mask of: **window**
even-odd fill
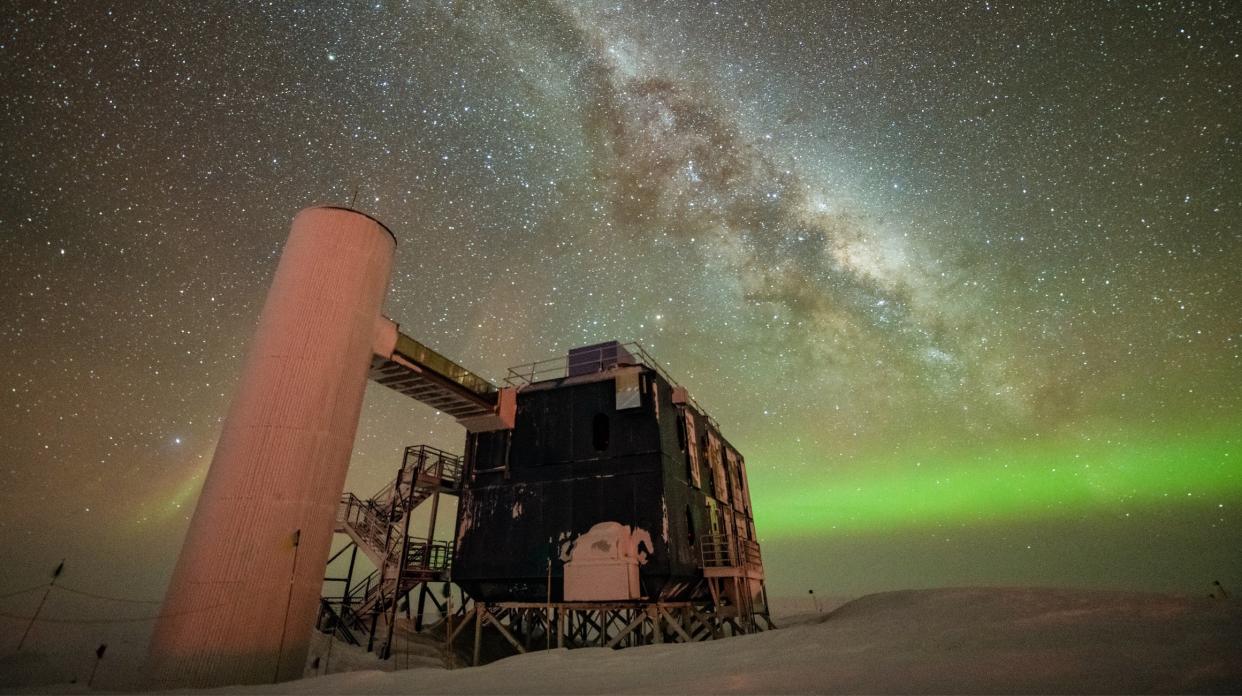
[[[696,533],[694,520],[690,505],[687,504],[685,508],[687,534],[688,544],[692,547],[696,542]]]
[[[684,409],[684,430],[687,440],[686,455],[690,481],[694,487],[701,487],[699,464],[699,452],[696,427],[693,415],[689,409]]]
[[[685,420],[679,415],[676,419],[677,434],[677,438],[679,449],[684,452],[687,444]]]
[[[608,415],[599,413],[594,416],[592,427],[592,440],[594,449],[601,452],[608,451],[610,435],[610,427]]]

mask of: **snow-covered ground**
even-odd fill
[[[782,630],[706,643],[648,646],[616,651],[602,649],[556,650],[509,658],[478,668],[449,670],[439,666],[434,654],[425,650],[406,669],[354,671],[279,684],[218,689],[202,693],[319,694],[355,693],[416,694],[784,693],[1225,693],[1242,691],[1242,602],[1149,594],[1071,590],[967,588],[892,592],[865,596],[833,610],[777,617]],[[368,657],[344,651],[336,644],[333,668],[367,666]]]

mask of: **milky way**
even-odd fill
[[[843,593],[946,584],[1064,584],[1207,592],[1213,579],[1241,585],[1242,505],[1242,282],[1238,10],[1230,4],[693,2],[371,3],[327,7],[168,3],[142,8],[23,3],[0,19],[2,76],[0,343],[0,524],[6,559],[0,592],[34,583],[62,557],[80,584],[155,599],[166,583],[291,217],[310,203],[351,204],[387,222],[401,240],[387,311],[409,333],[485,376],[601,339],[640,340],[713,414],[746,459],[773,593]],[[392,475],[400,446],[422,442],[460,450],[463,434],[453,421],[374,388],[369,393],[348,485],[366,494]],[[20,596],[5,611],[28,611]]]

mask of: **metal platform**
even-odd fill
[[[745,616],[702,602],[559,602],[537,603],[507,602],[490,604],[475,602],[468,608],[450,616],[443,626],[451,654],[465,630],[473,626],[472,665],[480,665],[484,627],[491,625],[517,655],[541,649],[590,647],[617,648],[666,643],[690,643],[758,632],[775,628],[767,612]]]

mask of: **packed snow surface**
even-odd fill
[[[761,634],[688,645],[657,645],[618,650],[596,649],[554,650],[513,657],[481,667],[450,670],[435,666],[388,672],[373,670],[336,674],[280,684],[219,689],[203,693],[380,694],[831,693],[1199,693],[1242,691],[1242,602],[1148,594],[1040,589],[989,589],[973,588],[891,592],[866,596],[829,612],[777,617],[783,628]]]

